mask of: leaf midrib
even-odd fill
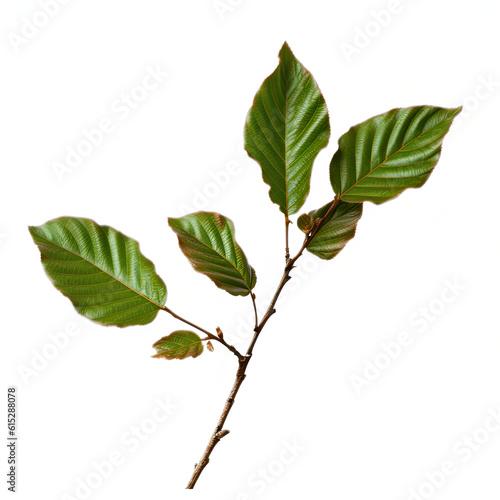
[[[192,238],[201,244],[217,256],[228,263],[229,263],[232,268],[236,270],[247,287],[247,290],[251,291],[250,287],[242,273],[238,267],[236,266],[229,260],[223,255],[213,248],[209,246],[205,243],[196,237],[189,233],[183,228],[180,229],[188,236]],[[235,254],[236,252],[236,244],[235,246]]]
[[[43,236],[37,235],[37,236],[49,243],[73,255],[77,256],[86,262],[89,263],[97,268],[101,271],[120,283],[127,288],[148,301],[160,309],[163,307],[130,286],[122,281],[112,274],[102,268],[93,262],[79,254],[73,251],[67,249]],[[91,285],[85,285],[88,286],[93,286]]]
[[[180,344],[179,342],[171,341],[172,344],[176,344],[178,346],[173,348],[169,350],[171,351],[177,351],[184,348],[187,348],[194,345],[198,344],[202,345],[201,342],[201,338],[200,340],[194,341],[187,344]]]
[[[173,359],[184,359],[187,357],[193,357],[193,358],[197,357],[201,354],[204,347],[200,340],[194,341],[188,344],[184,345],[180,345],[172,349],[162,348],[158,346],[156,347],[157,351],[161,349],[164,351],[163,353],[159,352],[152,357],[164,357],[168,359],[167,355],[173,356]],[[188,354],[182,358],[178,358],[179,350],[188,348]],[[196,352],[194,357],[192,351],[192,346],[197,345],[195,344],[199,344],[201,348],[201,352]],[[177,342],[171,342],[175,344]]]
[[[416,140],[425,134],[444,122],[448,117],[435,125],[424,132],[420,134],[407,143],[401,146],[400,148],[378,165],[353,184],[349,189],[342,193],[341,198],[345,195],[355,187],[363,180],[370,175],[376,170],[383,165],[393,157],[399,153],[400,153],[403,148],[409,145]]]

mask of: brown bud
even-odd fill
[[[207,350],[208,348],[209,352],[213,352],[214,350],[214,348],[210,340],[209,342],[208,340],[207,345]]]

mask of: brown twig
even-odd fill
[[[286,214],[285,219],[285,260],[287,264],[290,258],[289,243],[289,226],[291,222]]]
[[[256,302],[256,297],[254,293],[252,291],[250,294],[252,301],[254,312],[255,320],[255,324],[254,331],[258,326],[259,322],[258,318],[258,314]]]
[[[192,476],[187,486],[187,489],[193,489],[201,474],[210,461],[211,454],[218,443],[229,431],[223,429],[224,424],[234,403],[237,394],[246,376],[246,370],[252,356],[254,348],[259,336],[269,319],[276,311],[275,307],[278,299],[285,285],[291,278],[290,274],[298,260],[325,220],[336,208],[341,199],[336,197],[326,214],[321,219],[319,223],[315,225],[314,229],[305,237],[304,242],[298,253],[291,260],[288,256],[284,271],[275,293],[266,312],[259,323],[256,319],[256,324],[253,337],[244,357],[239,358],[239,364],[236,378],[217,425],[213,433],[201,459],[196,465]],[[256,315],[257,311],[255,304],[255,295],[251,293]],[[287,225],[287,244],[288,242],[288,220]]]
[[[161,309],[167,312],[175,318],[206,334],[208,338],[207,339],[213,340],[218,342],[225,346],[229,350],[241,361],[244,357],[235,347],[227,343],[221,336],[215,335],[211,333],[207,330],[191,322],[180,316],[164,305]]]

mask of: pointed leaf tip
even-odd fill
[[[296,213],[304,203],[309,193],[311,172],[314,160],[321,149],[327,145],[330,135],[330,126],[326,103],[316,82],[310,73],[293,54],[285,41],[279,53],[280,62],[274,72],[265,80],[255,96],[245,124],[245,148],[248,154],[260,164],[264,182],[269,185],[269,196],[286,216]]]
[[[287,41],[285,41],[282,46],[280,50],[279,55],[280,59],[284,54],[289,54],[293,55],[293,53]]]

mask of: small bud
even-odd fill
[[[223,333],[221,329],[219,328],[221,327],[216,327],[216,331],[219,338],[222,339],[223,339]]]
[[[308,234],[313,228],[314,224],[313,220],[310,215],[309,215],[305,213],[299,217],[297,221],[297,225],[300,230],[306,234]]]
[[[214,348],[210,340],[209,342],[208,340],[207,345],[207,350],[208,348],[209,352],[213,352],[214,350]]]

